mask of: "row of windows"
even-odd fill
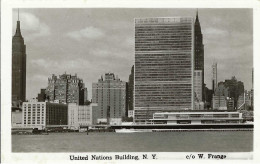
[[[143,49],[145,48],[139,48],[141,49],[136,49],[135,53],[136,51],[136,53],[146,51],[147,52],[162,51],[186,51],[190,52],[191,50],[191,48],[184,48],[186,49],[182,48],[149,48]]]
[[[145,73],[151,69],[149,68],[158,68],[157,72],[161,72],[161,68],[169,68],[168,72],[169,71],[172,70],[176,70],[181,71],[183,67],[186,70],[183,72],[191,70],[191,63],[190,61],[186,61],[182,62],[182,63],[178,61],[174,62],[160,61],[156,61],[158,62],[151,62],[141,63],[143,64],[135,63],[138,64],[137,67],[141,67],[142,69],[142,71],[138,69],[138,71],[136,72],[140,73],[138,72],[143,73],[141,72]],[[144,71],[146,72],[143,72]]]
[[[176,56],[167,57],[169,56],[162,56],[164,57],[150,58],[143,58],[137,57],[135,58],[139,60],[134,63],[138,64],[151,63],[158,63],[162,62],[160,63],[165,62],[170,64],[173,63],[191,63],[191,56],[188,57],[184,59],[185,58],[179,59],[179,60],[174,57]]]
[[[137,42],[136,40],[135,45],[136,48],[146,46],[146,47],[149,46],[178,46],[182,45],[180,46],[185,46],[186,44],[186,46],[191,44],[191,40],[169,40],[171,39],[167,40],[162,40],[156,39],[158,40],[154,41],[143,39],[138,39],[141,41]]]
[[[171,78],[166,78],[162,77],[165,79],[159,78],[150,78],[146,77],[148,78],[136,78],[136,83],[139,82],[159,82],[157,83],[162,82],[166,82],[168,81],[172,83],[177,82],[191,82],[191,78],[180,78],[182,79],[178,78],[175,79]],[[139,80],[141,81],[138,81]]]
[[[159,115],[155,114],[154,117],[155,118],[170,118],[168,117],[175,118],[173,117],[180,118],[227,118],[234,117],[238,118],[239,116],[239,114],[176,114],[172,115],[174,114],[169,115],[165,114],[166,115],[157,114]]]
[[[165,50],[191,50],[192,46],[191,44],[184,44],[186,45],[182,44],[184,45],[143,45],[137,46],[136,44],[135,49],[135,51],[141,51],[141,50],[145,51],[149,50],[150,51],[154,50],[152,51]]]
[[[172,30],[172,29],[177,30],[183,30],[184,32],[184,30],[188,31],[186,30],[191,30],[191,26],[182,26],[178,25],[180,26],[176,25],[161,25],[145,26],[139,26],[137,24],[135,29],[140,31],[144,30],[142,31],[157,29],[163,29],[161,30],[165,29]]]
[[[191,55],[190,52],[173,52],[165,53],[167,52],[157,53],[148,53],[142,52],[138,52],[135,54],[137,59],[139,57],[150,59],[148,58],[157,58],[164,57],[162,58],[170,57],[174,57],[174,59],[178,60],[176,59],[190,58]]]
[[[149,44],[156,45],[164,45],[162,44],[171,45],[179,45],[191,44],[192,42],[192,37],[185,37],[181,38],[180,36],[164,35],[160,36],[151,35],[145,36],[147,35],[143,35],[143,36],[135,38],[135,45],[138,46]]]
[[[156,35],[154,36],[159,35],[171,35],[175,36],[173,35],[186,36],[191,36],[192,32],[189,30],[172,30],[174,29],[170,30],[165,30],[155,29],[151,30],[153,29],[149,30],[138,30],[138,28],[136,28],[135,31],[135,37],[138,37],[144,35]]]
[[[184,87],[188,87],[190,86],[191,88],[191,83],[187,84],[181,83],[178,84],[174,83],[169,83],[171,84],[167,83],[163,84],[162,82],[161,84],[155,83],[150,84],[148,83],[142,83],[144,84],[140,83],[135,83],[135,87],[141,86],[140,87],[155,88],[160,88],[164,87],[162,88],[168,87],[168,89],[175,88],[175,87],[177,88]]]
[[[143,92],[148,93],[146,92],[153,93],[151,92],[161,95],[161,94],[170,93],[183,92],[187,91],[185,92],[189,91],[190,93],[191,89],[191,86],[184,88],[177,88],[179,87],[171,88],[156,88],[148,87],[150,88],[138,87],[137,85],[135,92],[136,93],[140,93],[138,92],[142,93]]]

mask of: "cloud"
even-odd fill
[[[84,38],[92,39],[96,39],[100,38],[104,36],[104,34],[100,29],[90,26],[91,27],[87,27],[78,31],[73,31],[66,34],[69,37],[76,40],[80,40]]]
[[[66,69],[73,70],[85,68],[85,67],[90,65],[91,64],[88,60],[80,58],[73,60],[62,59],[64,60],[55,61],[47,59],[34,59],[30,61],[30,64],[38,68],[45,69],[66,71]]]
[[[45,82],[47,81],[47,80],[46,76],[38,74],[37,74],[33,76],[31,76],[33,77],[29,79],[35,81],[40,82],[38,81],[43,82],[41,81]]]
[[[203,34],[206,35],[222,36],[220,37],[225,36],[229,33],[227,31],[219,29],[220,28],[215,28],[209,27],[211,28],[206,28],[203,30]]]
[[[37,17],[31,13],[23,12],[21,12],[19,18],[20,16],[19,20],[21,21],[21,27],[22,33],[26,35],[26,40],[33,40],[36,38],[37,38],[50,35],[50,29],[48,25],[43,22]],[[16,28],[15,24],[17,19],[15,17],[13,20],[13,27]],[[17,12],[14,12],[13,15],[14,18],[17,14]]]
[[[47,65],[46,61],[43,59],[33,59],[32,61],[31,59],[31,64],[36,65],[40,67],[46,67]]]

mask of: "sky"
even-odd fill
[[[89,99],[92,97],[92,83],[97,82],[100,77],[106,73],[113,73],[119,77],[122,81],[127,81],[134,63],[134,18],[151,17],[172,17],[187,16],[195,18],[197,9],[153,9],[131,8],[133,9],[121,8],[93,8],[71,9],[43,8],[41,9],[20,9],[19,17],[21,24],[21,30],[26,46],[27,61],[26,94],[27,99],[35,98],[42,88],[48,87],[48,78],[53,74],[60,75],[66,72],[73,75],[77,74],[78,77],[83,79],[85,85],[88,89]],[[240,81],[244,83],[245,89],[250,90],[252,86],[253,48],[253,13],[252,9],[201,9],[198,10],[203,37],[204,49],[204,57],[205,83],[208,88],[212,89],[212,66],[213,62],[218,62],[218,81],[223,81],[234,76]],[[17,9],[13,9],[13,14],[13,36],[16,28],[16,22],[18,18]]]

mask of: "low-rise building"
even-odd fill
[[[134,110],[128,110],[128,115],[129,119],[130,117],[134,117]]]
[[[195,110],[204,110],[204,102],[199,102],[195,101],[194,103],[195,103],[194,107],[195,105]]]
[[[232,98],[227,98],[227,109],[230,110],[234,110],[234,99]]]
[[[243,119],[242,117],[242,113],[236,112],[164,112],[160,113],[154,113],[153,115],[153,119],[149,120],[154,124],[224,124],[241,123]]]
[[[22,106],[22,126],[25,128],[33,128],[44,129],[46,126],[46,102],[36,102],[30,101],[32,102],[24,102]]]
[[[223,96],[217,95],[219,96],[213,96],[212,101],[212,106],[213,110],[227,110],[227,103],[226,98],[227,97]]]
[[[97,124],[97,119],[100,112],[99,109],[98,105],[96,103],[92,103],[89,105],[78,105],[74,103],[70,103],[69,105],[68,103],[68,125],[70,129],[79,129],[80,127],[89,126]]]
[[[11,124],[12,128],[17,128],[22,126],[22,109],[17,107],[12,107],[11,120]]]
[[[29,102],[24,102],[22,106],[22,127],[27,128],[38,128],[39,130],[44,129],[49,126],[64,126],[68,125],[68,106],[65,104],[52,103],[48,102],[42,102],[33,101]]]
[[[252,103],[253,99],[252,94],[251,92],[253,91],[246,91],[238,97],[237,105],[238,109],[243,110],[249,110],[247,109],[252,108]]]

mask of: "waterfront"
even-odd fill
[[[164,132],[142,133],[120,134],[111,132],[89,133],[89,135],[86,133],[51,133],[48,135],[12,135],[12,151],[15,152],[248,152],[253,151],[253,131],[202,131],[198,132]]]

